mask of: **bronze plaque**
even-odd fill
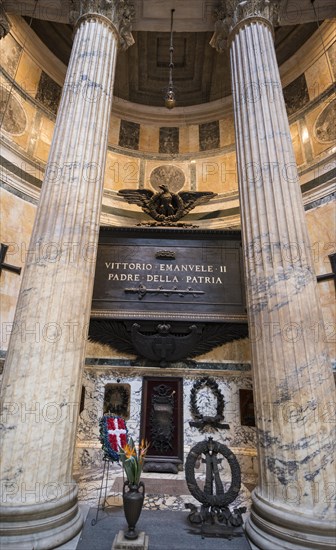
[[[185,229],[138,228],[126,230],[119,228],[102,228],[99,241],[92,308],[92,317],[105,317],[117,319],[146,319],[221,322],[246,322],[245,298],[243,275],[241,237],[239,231],[204,231]]]

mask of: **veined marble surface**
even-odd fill
[[[95,506],[98,502],[103,473],[103,456],[99,439],[99,420],[103,413],[104,390],[106,384],[119,382],[130,384],[131,390],[130,418],[126,423],[130,434],[137,441],[139,437],[141,416],[142,380],[141,375],[131,376],[125,375],[125,369],[92,367],[85,366],[83,380],[86,392],[84,408],[79,418],[74,470],[75,477],[79,485],[79,500]],[[224,422],[230,424],[230,429],[200,431],[188,424],[193,419],[190,410],[190,393],[194,383],[202,377],[189,372],[183,377],[184,462],[190,450],[195,444],[211,435],[214,439],[230,447],[236,455],[241,467],[242,475],[242,488],[234,506],[245,506],[249,509],[250,501],[250,493],[257,481],[256,432],[254,427],[240,426],[239,389],[252,389],[252,382],[249,373],[238,371],[236,374],[215,372],[214,377],[224,398]],[[146,493],[144,508],[151,509],[185,510],[185,503],[189,502],[199,505],[182,483],[185,478],[185,471],[175,474],[146,473],[141,476],[146,486],[146,479],[160,480],[160,492],[156,491]],[[106,495],[108,505],[121,505],[123,471],[118,464],[110,464]],[[203,414],[211,415],[216,413],[216,401],[212,393],[206,388],[197,394],[199,408]],[[229,482],[230,478],[228,464],[224,459],[221,466],[224,483]],[[171,494],[171,484],[181,481],[181,488],[186,494]],[[197,477],[203,487],[205,476],[204,466],[197,471]],[[162,371],[162,376],[166,376],[166,371]]]

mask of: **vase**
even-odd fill
[[[128,530],[124,532],[125,539],[133,540],[137,538],[138,534],[135,530],[135,526],[140,516],[143,504],[144,498],[145,487],[142,481],[137,484],[132,484],[128,481],[125,481],[123,487],[123,503],[126,520],[128,524]],[[126,490],[127,486],[128,488],[127,492]]]

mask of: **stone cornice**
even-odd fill
[[[134,5],[128,0],[75,0],[75,8],[71,13],[70,17],[72,22],[78,24],[84,19],[90,17],[99,16],[108,19],[117,33],[121,49],[125,50],[129,47],[134,44],[134,39],[131,32],[132,30],[132,21],[134,17]]]
[[[224,52],[240,28],[255,22],[259,21],[273,29],[273,25],[278,22],[279,8],[280,1],[262,0],[223,0],[214,13],[216,20],[214,33],[209,44],[213,47],[220,53]]]

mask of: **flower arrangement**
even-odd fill
[[[133,437],[129,437],[126,445],[119,447],[119,454],[120,460],[125,471],[126,476],[129,484],[132,485],[138,485],[140,480],[141,475],[146,454],[149,447],[149,444],[143,440],[139,444],[136,448],[136,446],[132,438]]]
[[[125,421],[122,417],[106,414],[99,420],[100,432],[99,436],[104,454],[104,460],[121,463],[126,475],[129,485],[138,485],[139,483],[146,454],[150,444],[142,440],[137,448],[131,436],[129,436]]]
[[[120,459],[119,454],[119,448],[127,445],[128,438],[126,423],[122,417],[111,415],[105,415],[99,420],[100,434],[99,436],[104,454],[104,460],[108,460],[114,462],[119,462]]]

